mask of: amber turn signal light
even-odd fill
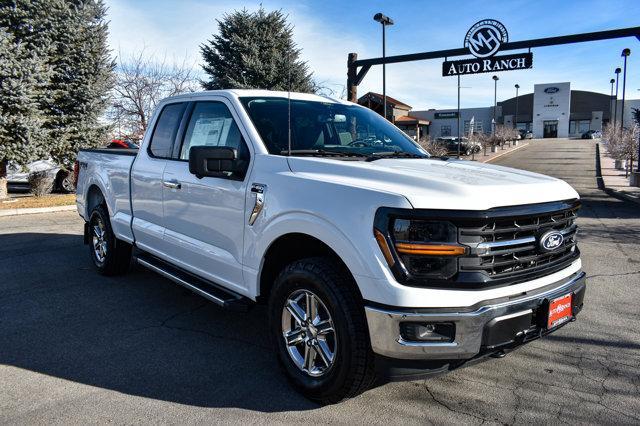
[[[377,242],[382,252],[385,259],[391,268],[395,263],[395,261],[389,247],[386,239],[382,233],[376,229],[374,229],[374,235]]]
[[[465,254],[466,250],[466,247],[457,245],[446,245],[424,244],[397,243],[395,247],[398,253],[402,254],[415,255],[445,256],[456,256]]]

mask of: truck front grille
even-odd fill
[[[459,241],[471,248],[468,256],[459,259],[459,272],[480,274],[485,278],[481,281],[498,283],[507,281],[511,284],[540,277],[552,273],[565,267],[579,257],[579,251],[576,245],[577,227],[575,223],[579,203],[564,205],[562,209],[538,212],[534,214],[501,217],[497,209],[498,216],[491,217],[478,221],[468,222],[459,228]],[[563,236],[563,243],[553,251],[544,251],[540,245],[540,237],[552,230],[560,232]]]

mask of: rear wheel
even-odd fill
[[[109,216],[105,207],[102,204],[95,207],[92,211],[89,222],[89,251],[94,265],[99,273],[105,275],[114,275],[121,274],[127,271],[130,263],[132,246],[131,245],[116,238],[112,230],[110,223]]]
[[[288,265],[277,278],[269,301],[270,333],[280,363],[289,380],[295,388],[310,399],[325,404],[333,403],[357,395],[370,387],[374,379],[373,356],[370,346],[363,306],[352,279],[343,266],[331,259],[318,257],[300,260]]]

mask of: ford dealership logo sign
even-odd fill
[[[494,55],[499,49],[502,43],[508,42],[508,33],[504,25],[498,21],[487,19],[478,22],[471,27],[467,33],[464,40],[464,46],[469,49],[471,54],[479,58],[486,58]]]
[[[561,90],[557,87],[549,87],[544,89],[544,92],[548,94],[553,94],[558,92]]]
[[[560,247],[564,240],[562,233],[555,231],[549,231],[541,236],[540,241],[540,248],[544,251],[548,251],[546,252],[552,251]]]

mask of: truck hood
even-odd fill
[[[484,210],[496,207],[539,203],[578,198],[577,192],[564,181],[544,175],[505,167],[462,160],[418,159],[382,159],[370,162],[356,161],[344,161],[326,158],[308,157],[289,157],[289,164],[292,171],[300,177],[369,189],[402,195],[416,208],[471,210]]]

